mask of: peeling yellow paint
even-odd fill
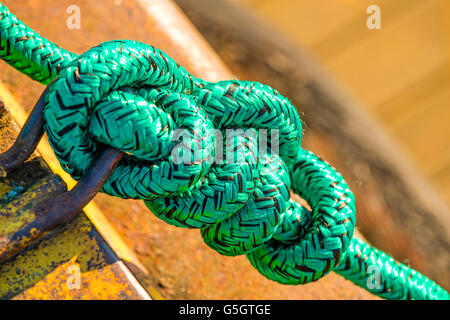
[[[29,210],[25,210],[22,214],[17,215],[17,214],[10,215],[9,212],[3,210],[0,214],[0,226],[1,224],[0,233],[0,243],[10,238],[16,231],[21,229],[25,225],[30,222],[35,218],[34,214]],[[0,247],[0,254],[1,252],[1,245]]]
[[[0,198],[12,189],[13,188],[9,185],[5,183],[1,182],[0,183]]]
[[[53,277],[64,277],[69,275],[64,272],[58,272],[60,268],[71,261],[79,264],[81,272],[89,272],[89,280],[98,275],[88,270],[96,270],[107,266],[102,251],[97,242],[94,238],[90,237],[89,233],[92,229],[92,225],[88,219],[84,216],[80,216],[66,226],[55,238],[42,240],[36,248],[28,249],[23,252],[11,261],[8,261],[0,265],[0,273],[2,276],[0,282],[0,296],[12,295],[25,289],[29,290],[43,288],[46,295],[55,294],[54,290],[58,290],[58,296],[63,295],[64,287],[54,288],[59,286],[60,282],[54,282],[48,281]],[[47,279],[47,281],[39,282],[44,279]]]
[[[35,219],[35,216],[29,204],[35,200],[42,194],[44,190],[50,194],[58,189],[58,187],[54,182],[52,177],[40,181],[23,193],[16,199],[2,206],[2,209],[0,213],[0,225],[2,226],[0,229],[0,237],[6,237],[10,236],[19,230],[25,225]],[[0,189],[2,184],[0,183]]]
[[[85,272],[80,274],[79,287],[72,288],[69,283],[71,277],[77,276],[68,272],[69,267],[75,264],[72,260],[59,266],[51,273],[41,280],[39,284],[32,287],[25,292],[14,297],[14,299],[27,299],[31,297],[34,299],[48,299],[50,290],[52,291],[52,295],[58,299],[82,299],[86,300],[95,297],[99,299],[118,298],[116,297],[125,298],[132,296],[132,291],[114,275],[113,265],[104,266],[101,270],[96,270],[92,272]],[[91,280],[95,277],[95,281]]]
[[[1,206],[0,215],[0,255],[2,255],[2,259],[9,256],[33,242],[47,233],[39,229],[39,224],[34,228],[27,232],[27,227],[32,223],[38,219],[35,214],[32,208],[32,204],[39,200],[43,200],[43,197],[53,194],[57,191],[62,191],[66,188],[60,182],[59,178],[52,176],[48,176],[29,188],[25,192],[15,199]]]
[[[99,237],[89,219],[84,215],[80,215],[60,230],[55,230],[50,238],[45,238],[33,247],[29,247],[21,252],[11,260],[7,261],[0,265],[0,298],[29,299],[115,299],[138,298],[136,291],[130,284],[119,264],[119,260],[109,261],[105,253],[105,247],[99,244]],[[74,265],[78,266],[80,271],[80,289],[75,289],[69,285],[69,281],[73,275],[67,268]]]

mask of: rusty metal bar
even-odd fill
[[[33,153],[44,133],[43,124],[43,118],[44,98],[49,88],[46,88],[40,97],[21,130],[13,146],[5,152],[0,155],[0,177],[6,177],[9,172],[23,164],[30,156]]]
[[[29,214],[37,217],[12,233],[2,237],[0,244],[0,262],[4,261],[57,227],[71,220],[76,214],[80,213],[83,208],[99,191],[123,156],[122,152],[112,148],[107,148],[88,173],[70,192],[63,192],[51,197],[46,198],[26,210],[30,210]],[[45,102],[45,96],[48,91],[48,86],[41,95],[12,147],[0,155],[0,173],[4,178],[7,173],[16,168],[20,167],[33,152],[43,135],[43,109]]]
[[[80,213],[84,206],[96,195],[113,171],[123,155],[121,151],[111,148],[109,148],[102,154],[86,176],[69,192],[64,192],[48,197],[32,206],[24,209],[30,212],[25,213],[36,218],[28,223],[23,224],[21,228],[3,236],[0,242],[0,263],[4,261],[42,237],[55,228],[69,221],[75,216]]]
[[[46,201],[39,204],[35,210],[41,210],[45,215],[54,217],[53,223],[49,227],[55,227],[68,221],[76,214],[80,212],[83,208],[100,190],[124,155],[122,151],[112,148],[107,148],[97,160],[95,164],[90,169],[86,176],[82,178],[78,184],[70,192],[62,194],[51,201]]]
[[[46,198],[33,206],[30,213],[35,219],[10,235],[2,237],[0,244],[0,263],[40,238],[55,228],[69,221],[84,208],[87,204],[100,190],[123,156],[123,152],[113,148],[107,148],[86,175],[70,192],[63,192],[53,197]],[[41,95],[12,147],[0,155],[0,176],[4,177],[12,170],[21,166],[35,150],[44,132],[43,126],[44,122],[43,113],[45,102],[45,96],[48,91],[48,86]]]

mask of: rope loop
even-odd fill
[[[101,44],[81,55],[60,72],[57,78],[49,87],[44,114],[46,120],[45,127],[52,145],[63,167],[76,179],[84,175],[102,149],[102,143],[113,146],[127,153],[127,155],[102,189],[107,193],[127,198],[140,198],[163,197],[183,192],[203,178],[210,166],[208,160],[213,156],[214,146],[213,125],[193,97],[181,93],[194,87],[195,79],[161,51],[151,46],[132,41],[112,41]],[[175,129],[184,129],[189,135],[183,137],[184,148],[172,149],[176,142]],[[183,158],[189,158],[189,164],[175,163],[173,157],[184,151]],[[147,91],[139,90],[138,95],[126,92],[147,85]]]
[[[276,90],[256,82],[230,80],[212,83],[196,78],[164,53],[152,46],[135,41],[121,40],[105,42],[78,56],[41,37],[15,17],[5,6],[0,3],[0,57],[15,68],[44,84],[50,84],[45,99],[44,128],[62,167],[76,179],[82,178],[107,145],[121,150],[126,154],[101,191],[124,198],[143,199],[156,216],[171,224],[181,227],[199,228],[206,244],[223,255],[233,256],[245,253],[252,265],[268,278],[286,284],[300,284],[316,280],[333,270],[368,290],[385,298],[404,299],[449,299],[449,294],[441,287],[424,276],[358,239],[352,239],[355,223],[354,197],[341,175],[328,164],[308,151],[301,149],[302,124],[294,106]],[[289,198],[289,188],[308,201],[311,211]],[[379,283],[373,287],[369,285],[371,267],[379,268]]]
[[[249,127],[257,129],[261,132],[262,130],[277,131],[276,139],[278,140],[280,149],[279,153],[284,161],[289,165],[293,162],[301,145],[302,133],[302,127],[300,119],[295,108],[288,99],[269,86],[255,82],[245,81],[223,81],[216,83],[211,83],[205,84],[197,94],[201,103],[208,115],[213,121],[218,128],[240,128]],[[268,133],[268,139],[270,143],[272,135]]]
[[[213,225],[206,227],[201,230],[205,243],[218,252],[224,255],[234,256],[243,254],[251,251],[260,246],[271,238],[281,223],[285,212],[289,204],[289,192],[290,180],[289,173],[283,162],[278,157],[272,161],[266,161],[261,171],[256,187],[245,206],[240,210],[226,219],[220,221]]]
[[[258,135],[265,134],[269,148],[274,149],[279,140],[279,154],[289,165],[300,147],[302,126],[295,109],[288,100],[270,87],[255,82],[227,81],[209,83],[194,77],[161,51],[151,46],[133,41],[110,41],[93,48],[78,57],[61,70],[54,82],[50,84],[44,111],[45,125],[51,144],[64,169],[77,180],[84,175],[106,144],[123,151],[127,154],[104,186],[102,191],[118,197],[155,200],[151,206],[157,211],[158,199],[180,195],[190,189],[203,190],[197,184],[207,176],[215,159],[217,131],[247,127],[258,131]],[[228,213],[243,206],[248,199],[251,191],[237,193],[241,205],[224,207],[215,205],[219,211]],[[226,174],[239,176],[247,182],[253,182],[255,169],[248,167],[245,173],[237,175],[228,163]],[[168,203],[180,202],[175,198],[165,202],[166,208]],[[216,165],[214,169],[223,171],[225,167]],[[189,216],[198,216],[201,212],[191,212]],[[234,203],[227,193],[227,203]],[[177,206],[176,212],[181,212],[181,207]]]
[[[268,278],[286,284],[302,284],[317,280],[327,274],[338,266],[341,258],[350,244],[354,232],[356,211],[354,203],[354,196],[340,174],[332,167],[309,151],[300,150],[291,172],[293,185],[292,189],[306,200],[312,208],[312,213],[292,200],[291,205],[284,216],[285,221],[284,226],[273,238],[247,256],[253,266]]]
[[[77,179],[83,175],[106,144],[126,152],[125,157],[103,187],[103,192],[126,198],[141,198],[158,218],[179,227],[199,228],[206,244],[221,254],[232,256],[246,254],[252,265],[268,278],[283,283],[304,283],[317,280],[338,266],[341,257],[350,244],[355,224],[354,198],[342,176],[326,163],[309,152],[301,149],[302,125],[294,106],[274,89],[256,82],[240,81],[224,81],[209,83],[194,77],[162,52],[152,46],[132,41],[110,41],[93,48],[67,64],[50,86],[44,111],[45,127],[52,145],[64,168]],[[312,213],[290,199],[289,191],[290,187],[311,205]],[[267,152],[260,148],[264,140]]]

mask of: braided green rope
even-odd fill
[[[194,77],[163,52],[151,46],[133,41],[112,41],[101,44],[79,56],[68,52],[36,34],[0,4],[0,57],[17,69],[44,84],[50,83],[44,110],[45,130],[62,167],[76,179],[82,177],[107,144],[123,151],[127,154],[101,190],[106,193],[125,198],[143,199],[155,215],[167,222],[180,227],[199,228],[206,244],[221,254],[232,256],[246,254],[252,265],[269,279],[286,284],[301,284],[317,280],[333,270],[362,287],[382,297],[392,299],[449,299],[449,294],[434,282],[353,236],[355,216],[354,196],[343,178],[335,169],[308,151],[301,149],[302,127],[297,111],[288,100],[270,87],[255,82],[229,81],[210,83]],[[279,133],[279,153],[273,151],[275,141],[268,140],[270,155],[257,151],[258,140],[264,130]],[[311,207],[311,212],[289,198],[289,188],[303,197]],[[221,155],[225,161],[212,161]],[[182,138],[178,136],[179,129],[184,129]]]

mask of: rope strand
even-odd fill
[[[130,40],[105,42],[78,56],[41,37],[15,17],[4,5],[0,4],[0,57],[21,72],[49,87],[44,110],[45,130],[62,167],[76,179],[85,175],[106,144],[121,150],[127,154],[103,187],[102,192],[124,198],[142,199],[155,215],[168,223],[180,227],[199,228],[206,244],[221,254],[232,256],[246,254],[251,264],[267,278],[286,284],[301,284],[318,280],[333,270],[360,286],[379,296],[390,299],[450,299],[449,293],[424,276],[353,236],[356,212],[353,195],[342,176],[330,165],[310,152],[301,148],[302,124],[294,106],[274,89],[260,83],[244,81],[225,81],[210,83],[194,77],[163,52],[149,45]],[[289,198],[289,188],[303,197],[313,210],[308,210]],[[268,153],[260,152],[258,147],[263,139],[268,145]]]

